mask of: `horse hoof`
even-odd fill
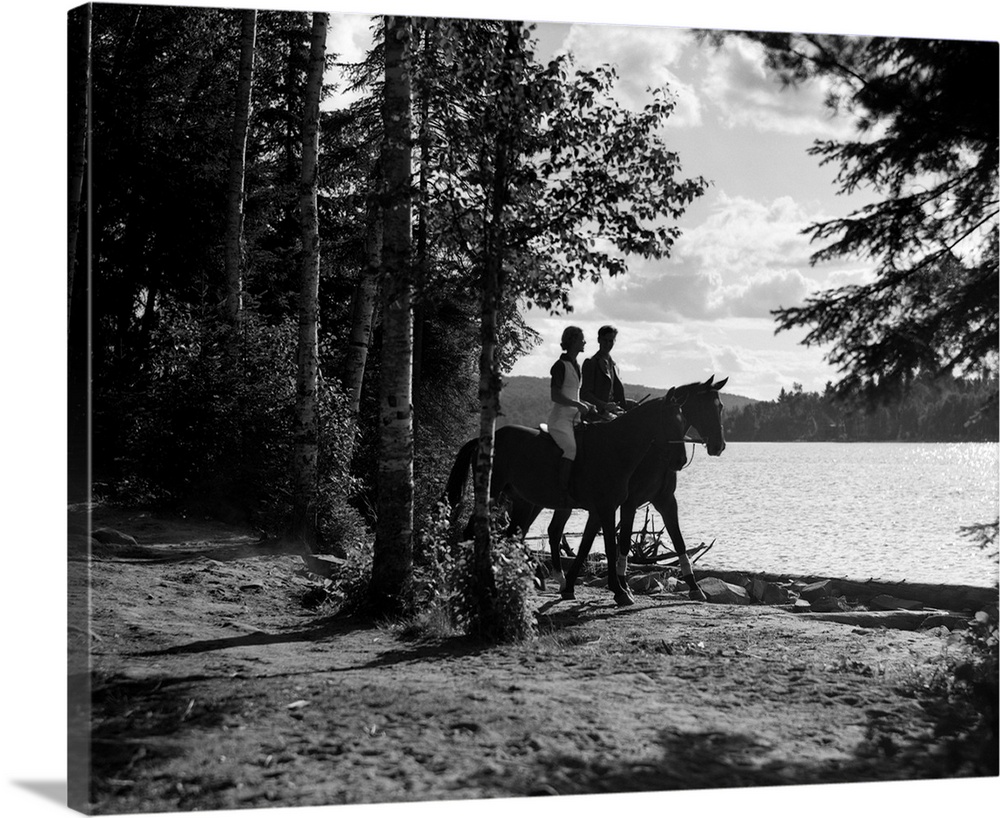
[[[564,600],[575,600],[575,594],[573,589],[566,589],[561,592],[561,598]]]
[[[707,597],[703,591],[699,588],[695,588],[697,589],[692,589],[689,593],[689,597],[691,600],[704,602],[707,601]]]
[[[621,607],[629,606],[635,604],[635,598],[628,594],[623,593],[615,595],[615,601],[618,606]]]

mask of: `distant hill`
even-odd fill
[[[504,378],[504,385],[500,400],[502,414],[496,425],[501,426],[508,424],[534,426],[546,420],[551,406],[549,394],[549,379],[544,377],[517,376]],[[666,394],[668,388],[656,388],[624,383],[626,396],[631,399],[639,400],[648,395],[654,398]],[[728,393],[724,391],[721,393],[727,412],[737,411],[749,404],[758,403],[753,399]]]

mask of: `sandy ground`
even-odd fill
[[[215,524],[103,510],[94,521],[129,533],[140,545],[103,546],[86,561],[79,536],[70,571],[71,612],[90,609],[91,619],[70,615],[70,690],[85,690],[89,650],[93,701],[90,809],[99,814],[630,792],[934,778],[942,774],[943,745],[934,735],[934,718],[911,687],[932,677],[949,648],[944,632],[874,629],[806,619],[775,607],[696,604],[680,593],[641,594],[631,608],[616,608],[605,587],[579,587],[576,601],[556,601],[556,591],[537,592],[540,636],[526,644],[486,648],[461,638],[414,642],[392,625],[377,626],[303,605],[314,585],[299,557],[258,548],[253,534]]]

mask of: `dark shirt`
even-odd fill
[[[590,358],[584,360],[582,367],[581,399],[596,405],[599,410],[603,410],[606,404],[613,402],[618,404],[621,408],[625,408],[625,399],[624,388],[619,376],[617,366],[611,357],[605,353],[597,352]]]

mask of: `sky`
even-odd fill
[[[816,28],[772,3],[776,16],[699,16],[688,10],[682,25],[668,25],[671,16],[662,12],[652,25],[636,25],[650,17],[628,15],[594,18],[589,5],[541,3],[521,4],[525,21],[536,21],[537,55],[540,60],[569,51],[580,68],[613,63],[620,78],[615,94],[623,104],[638,111],[649,100],[648,87],[668,85],[677,106],[661,134],[668,147],[679,154],[683,176],[704,176],[712,185],[678,223],[683,231],[668,260],[630,259],[627,275],[574,285],[569,298],[574,312],[556,316],[537,308],[526,311],[527,323],[541,335],[542,343],[514,365],[511,375],[545,376],[560,353],[559,340],[567,324],[583,327],[588,344],[585,356],[597,351],[597,328],[610,323],[620,330],[614,354],[626,383],[660,388],[711,376],[730,378],[727,391],[766,401],[799,383],[808,391],[820,391],[839,374],[825,359],[828,347],[804,347],[805,328],[777,333],[772,309],[800,305],[810,294],[871,279],[871,266],[865,259],[845,259],[813,266],[809,257],[821,247],[802,232],[811,224],[847,215],[873,200],[870,191],[849,197],[838,193],[835,164],[824,166],[806,152],[816,139],[847,139],[854,133],[850,117],[833,115],[823,103],[828,87],[818,81],[786,89],[764,69],[760,47],[735,39],[720,50],[695,42],[689,26],[971,37],[988,37],[970,21],[966,31],[948,35],[932,20],[901,30],[902,21],[869,15],[863,28],[846,14]],[[358,57],[368,45],[367,16],[354,14],[333,17],[329,47],[350,60]],[[436,4],[410,4],[410,8],[437,16],[468,15],[465,11],[432,10]],[[505,3],[497,16],[515,17],[518,10]],[[985,24],[985,3],[978,13]]]

